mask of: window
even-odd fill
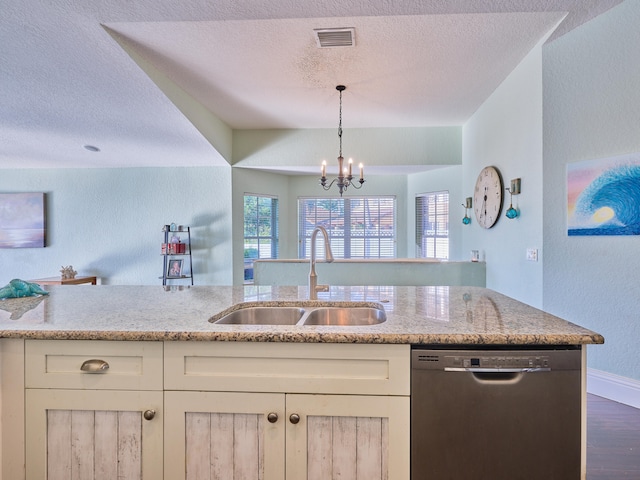
[[[244,283],[253,283],[253,260],[261,258],[278,258],[278,199],[270,196],[244,195]]]
[[[310,238],[316,224],[326,228],[330,238],[331,246],[335,258],[395,258],[396,252],[395,197],[383,197],[316,198],[300,198],[298,202],[299,216],[299,258],[310,258]],[[318,245],[318,257],[323,255],[323,245]],[[320,234],[317,239],[320,244],[324,241]]]
[[[448,227],[449,219],[449,195],[448,191],[439,191],[416,196],[416,258],[449,259],[449,231]]]

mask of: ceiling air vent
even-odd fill
[[[315,29],[317,43],[319,48],[344,47],[350,47],[355,45],[355,28],[331,28],[329,29]]]

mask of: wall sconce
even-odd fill
[[[519,210],[513,207],[512,202],[512,196],[521,194],[521,178],[517,178],[511,180],[510,188],[505,188],[510,194],[510,205],[506,212],[506,217],[510,219],[518,218],[519,214]]]
[[[461,205],[465,208],[465,215],[462,220],[463,225],[468,225],[471,223],[471,219],[468,215],[468,209],[472,208],[472,197],[467,197],[464,204]]]

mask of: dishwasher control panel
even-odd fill
[[[547,351],[543,350],[533,351],[482,351],[413,349],[412,354],[412,368],[435,370],[472,370],[485,371],[494,370],[498,371],[533,370],[566,369],[566,355],[561,355],[561,351]],[[575,368],[575,364],[570,367]]]
[[[498,356],[482,357],[452,356],[444,358],[445,364],[452,367],[475,368],[495,369],[506,368],[549,368],[549,356]]]

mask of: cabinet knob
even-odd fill
[[[143,412],[143,416],[145,420],[151,420],[155,417],[156,413],[156,411],[151,409]]]
[[[300,419],[300,417],[298,414],[292,413],[289,418],[291,423],[294,424],[295,424],[299,423]]]
[[[277,413],[272,412],[267,415],[267,419],[269,422],[270,423],[275,423],[278,421],[278,417]]]
[[[109,369],[109,365],[106,361],[98,359],[92,359],[84,361],[80,369],[84,372],[89,373],[103,373]]]

